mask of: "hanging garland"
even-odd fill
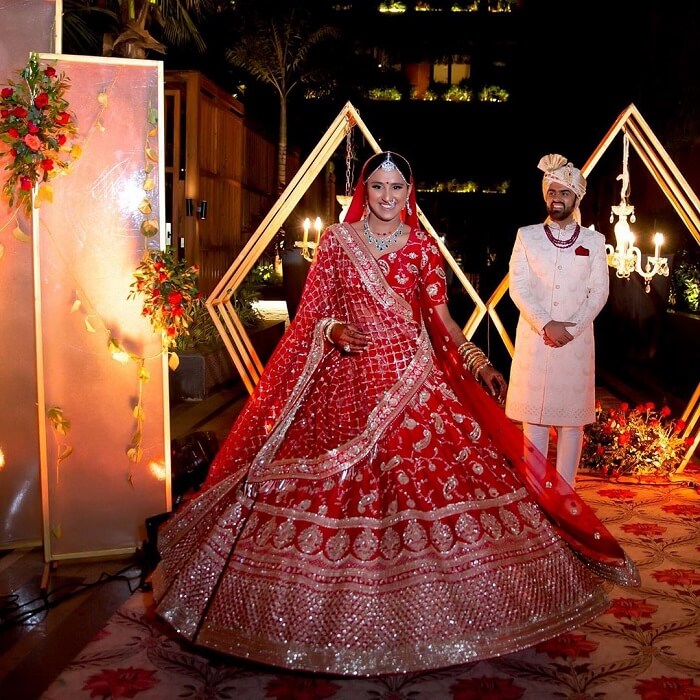
[[[8,81],[8,85],[0,90],[0,140],[9,147],[5,153],[10,156],[10,162],[5,169],[11,173],[2,187],[11,207],[16,203],[31,214],[33,190],[38,184],[47,182],[70,166],[70,162],[81,155],[81,147],[77,144],[70,144],[77,130],[65,93],[69,86],[69,79],[51,66],[42,69],[36,54],[32,53],[28,63],[19,73],[21,81]],[[35,206],[39,205],[43,200],[52,201],[52,188],[46,183],[37,194]]]

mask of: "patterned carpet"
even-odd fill
[[[535,647],[495,659],[437,671],[363,679],[353,679],[283,672],[218,657],[187,647],[170,637],[150,614],[150,595],[137,591],[42,696],[42,700],[79,700],[83,698],[158,700],[181,698],[195,700],[253,700],[271,697],[278,700],[424,700],[449,699],[466,700],[700,700],[700,496],[694,475],[688,473],[686,482],[671,484],[614,483],[581,473],[576,486],[636,562],[642,575],[642,588],[630,589],[608,586],[612,604],[608,611],[586,626]]]

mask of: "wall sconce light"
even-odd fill
[[[207,219],[208,201],[206,200],[201,200],[199,205],[197,206],[196,211],[197,217],[202,220]],[[194,200],[191,198],[185,198],[186,211],[186,215],[189,217],[193,216],[195,211],[194,206]]]

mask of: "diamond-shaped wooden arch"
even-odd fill
[[[700,244],[700,201],[634,104],[630,104],[619,116],[582,168],[582,174],[587,178],[602,155],[620,132],[628,135],[631,144],[698,244]],[[485,304],[476,308],[464,329],[470,338],[487,313],[499,332],[502,341],[512,357],[514,346],[496,312],[496,307],[508,289],[508,276],[506,276]],[[687,422],[682,437],[688,437],[695,431],[694,443],[688,448],[676,473],[682,472],[692,456],[700,440],[700,429],[696,430],[700,416],[700,382],[681,416]]]
[[[349,129],[359,128],[375,152],[382,150],[350,102],[348,101],[259,226],[250,238],[241,252],[207,299],[206,305],[247,390],[251,394],[262,373],[262,364],[235,310],[233,295],[305,193],[339,146],[345,139]],[[485,312],[487,308],[423,213],[419,208],[417,213],[425,229],[433,235],[448,263],[476,305]]]

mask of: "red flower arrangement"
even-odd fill
[[[585,427],[581,466],[609,477],[655,475],[668,476],[676,470],[693,441],[692,437],[684,438],[680,435],[686,426],[682,419],[670,419],[671,410],[665,405],[659,411],[651,401],[631,409],[627,403],[620,403],[618,407],[603,409],[599,401],[596,405],[597,421]]]
[[[70,146],[69,141],[76,134],[76,127],[64,96],[69,84],[68,78],[50,66],[42,69],[35,54],[31,54],[28,64],[19,74],[23,82],[9,81],[8,85],[0,90],[0,139],[9,147],[6,152],[12,160],[6,168],[11,173],[3,187],[3,192],[9,199],[10,207],[16,201],[24,205],[27,212],[31,212],[32,192],[35,185],[46,181],[68,166],[68,157],[77,157],[80,152],[79,146]]]
[[[187,266],[186,261],[177,261],[173,248],[169,246],[165,251],[157,250],[148,250],[133,275],[136,280],[131,283],[128,300],[142,294],[143,300],[142,315],[148,318],[155,331],[164,333],[164,342],[166,347],[174,347],[179,336],[188,334],[195,314],[204,301],[197,287],[198,266]]]

